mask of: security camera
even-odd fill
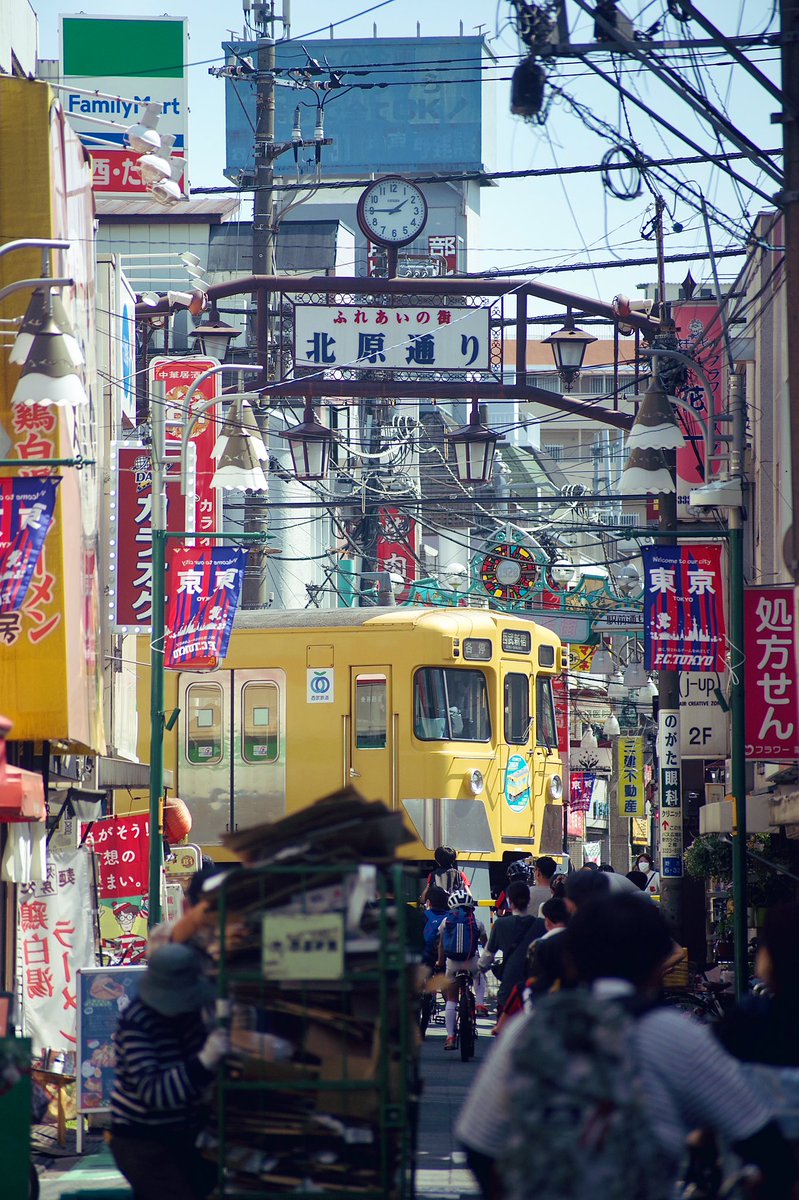
[[[689,494],[689,505],[696,508],[707,507],[741,507],[743,503],[743,493],[740,479],[725,479],[711,481],[698,488],[691,490]]]

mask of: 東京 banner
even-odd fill
[[[167,628],[164,645],[165,667],[169,669],[215,669],[226,653],[242,587],[247,558],[247,550],[223,547],[207,548],[178,546],[172,551],[168,581]]]
[[[744,609],[746,640],[744,679],[746,698],[745,721],[745,751],[747,759],[773,762],[794,761],[799,757],[799,685],[797,681],[796,650],[797,618],[793,586],[754,586],[745,588]]]
[[[0,481],[0,613],[17,613],[22,607],[52,522],[59,479],[25,478],[5,478]]]
[[[719,545],[643,547],[644,583],[645,669],[650,670],[700,671],[720,671],[724,669],[726,654],[726,637],[721,556],[722,551]]]

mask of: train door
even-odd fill
[[[500,756],[500,828],[503,847],[533,845],[535,840],[534,815],[532,800],[532,739],[534,735],[531,702],[531,680],[529,672],[519,663],[507,668],[503,666],[501,674],[502,700],[502,731],[498,740]]]
[[[286,677],[282,670],[257,669],[233,671],[232,702],[233,729],[231,741],[233,749],[232,824],[234,830],[279,819],[286,814]]]
[[[222,835],[231,828],[230,800],[232,783],[230,746],[231,740],[231,682],[229,670],[210,674],[181,674],[179,682],[180,734],[177,758],[177,781],[178,793],[190,809],[192,817],[192,840],[203,845],[220,845]]]
[[[396,748],[392,712],[391,667],[381,666],[351,668],[350,685],[349,780],[368,799],[380,799],[393,808],[396,802],[396,781],[395,776]]]

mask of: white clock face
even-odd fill
[[[366,235],[373,241],[380,244],[404,244],[418,236],[426,223],[427,209],[425,198],[417,186],[401,178],[389,177],[375,181],[363,194],[360,207],[361,224]]]

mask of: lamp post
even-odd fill
[[[569,308],[562,328],[541,341],[551,346],[557,369],[566,391],[571,391],[575,381],[581,371],[587,347],[598,339],[575,326],[572,313]]]
[[[470,416],[468,424],[445,434],[446,441],[455,449],[456,465],[456,473],[460,482],[469,485],[477,485],[485,483],[490,479],[499,435],[481,422],[477,397],[471,400]]]
[[[160,805],[163,791],[164,759],[164,730],[172,727],[173,717],[166,723],[164,709],[164,669],[166,538],[170,535],[167,530],[166,467],[174,458],[168,459],[166,453],[166,408],[163,383],[155,383],[161,394],[151,406],[152,456],[152,606],[150,656],[150,774],[149,801],[150,849],[148,892],[149,896],[148,922],[150,929],[161,922],[161,875],[163,864],[163,852]],[[200,374],[191,384],[183,400],[187,416],[185,426],[193,425],[192,400],[197,391],[208,378],[223,371],[230,371],[240,374],[259,371],[260,367],[249,365],[217,365]],[[185,480],[185,461],[188,442],[184,427],[180,455],[181,478]],[[217,397],[213,403],[221,403],[225,397]],[[219,532],[204,536],[225,536]]]

